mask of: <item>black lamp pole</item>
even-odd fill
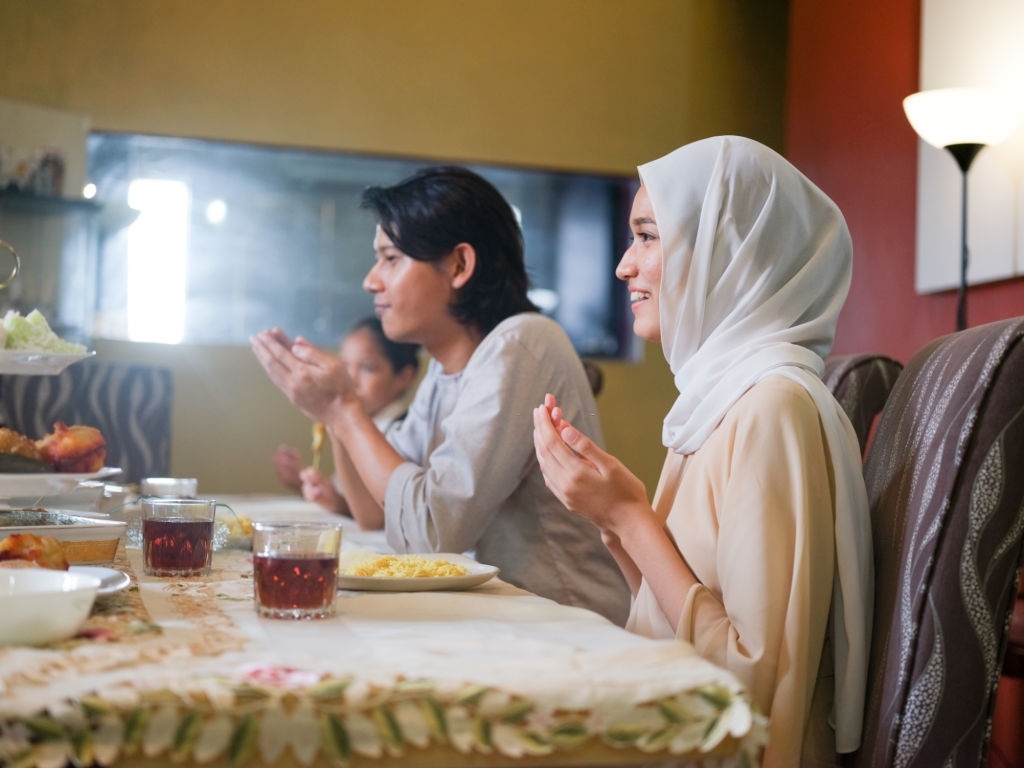
[[[962,202],[960,282],[958,296],[957,319],[957,331],[963,330],[967,327],[966,314],[967,269],[968,261],[967,224],[967,199],[968,195],[967,180],[968,171],[975,157],[987,145],[979,143],[960,143],[948,145],[945,147],[953,156],[961,170],[962,176]]]

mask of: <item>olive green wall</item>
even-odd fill
[[[782,149],[787,5],[783,0],[304,0],[5,0],[0,11],[0,97],[89,113],[95,130],[164,134],[444,159],[633,174],[636,166],[695,138],[722,133],[741,133]],[[268,457],[279,441],[308,442],[308,425],[268,383],[247,348],[139,345],[98,341],[96,347],[105,359],[164,363],[175,370],[172,472],[197,476],[205,492],[276,491]],[[599,400],[608,446],[653,488],[661,464],[660,423],[675,391],[659,349],[649,345],[640,364],[605,363],[606,388]]]

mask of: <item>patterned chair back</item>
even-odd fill
[[[826,359],[823,380],[850,419],[859,440],[862,456],[865,452],[875,418],[881,411],[903,366],[891,357],[875,354],[850,354],[830,356]]]
[[[874,539],[876,578],[873,636],[863,743],[850,762],[859,768],[895,766],[927,768],[985,766],[994,700],[1024,548],[1024,316],[964,330],[935,340],[918,352],[902,372],[885,406],[865,467]]]
[[[121,482],[134,483],[145,476],[166,476],[170,472],[171,411],[173,392],[173,375],[169,368],[138,365],[118,365],[90,359],[70,366],[59,374],[51,376],[5,375],[0,382],[0,395],[7,426],[36,439],[51,431],[55,422],[90,425],[100,429],[106,439],[107,457],[105,464],[122,468]]]

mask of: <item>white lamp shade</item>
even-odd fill
[[[919,136],[928,143],[940,148],[955,144],[973,144],[994,145],[1006,140],[1024,121],[1024,99],[1021,95],[995,90],[975,88],[948,88],[923,91],[907,96],[903,101],[904,110],[910,123]]]

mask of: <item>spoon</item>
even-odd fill
[[[325,427],[323,423],[315,422],[312,427],[312,467],[319,471],[320,458],[325,436]]]

